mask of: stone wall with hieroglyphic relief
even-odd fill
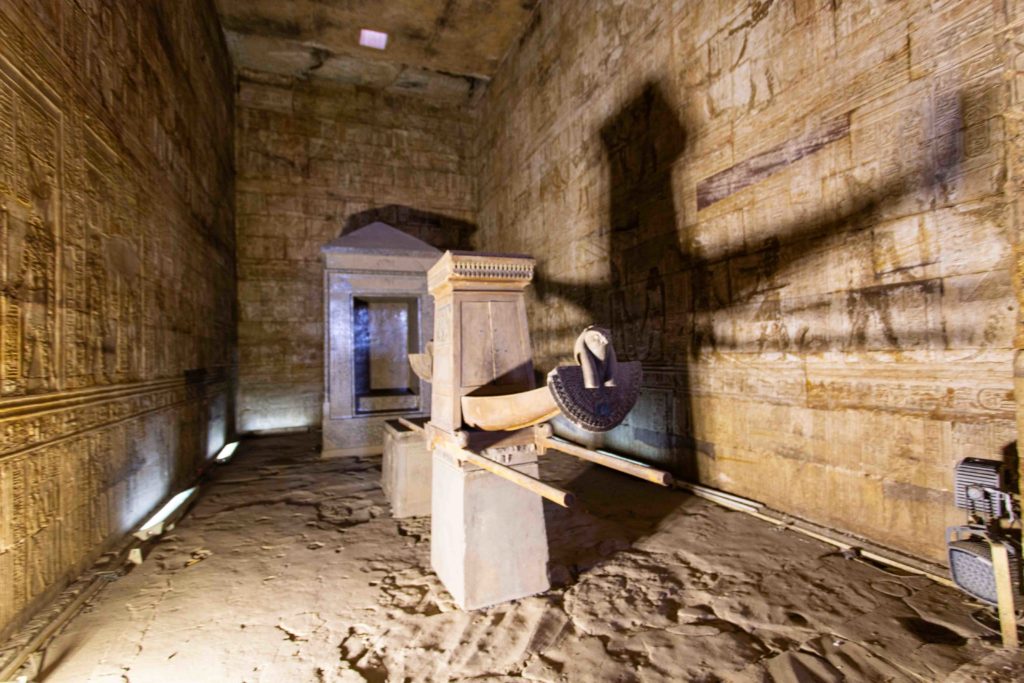
[[[200,0],[158,0],[143,3],[108,0],[0,0],[0,578],[0,636],[16,627],[36,607],[173,492],[188,483],[233,430],[232,401],[235,309],[232,154],[233,116],[231,66],[211,3]]]
[[[797,0],[697,2],[567,0],[539,5],[529,29],[501,66],[482,103],[478,141],[479,249],[533,254],[539,262],[530,315],[538,366],[547,367],[568,356],[580,327],[595,321],[612,326],[620,356],[644,361],[646,390],[636,410],[604,443],[704,482],[905,551],[943,561],[945,527],[965,519],[952,503],[952,466],[966,456],[1006,459],[1015,464],[1014,332],[1018,306],[1013,287],[1011,217],[1004,192],[1007,124],[1008,69],[1019,69],[1013,4],[975,0],[815,3]]]

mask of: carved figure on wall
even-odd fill
[[[87,244],[85,292],[90,329],[87,370],[95,384],[107,384],[133,380],[139,378],[142,365],[141,351],[142,309],[140,302],[143,281],[140,248],[123,227],[134,223],[133,212],[134,198],[131,192],[131,182],[120,159],[96,136],[89,136],[89,149],[87,211]]]
[[[14,394],[49,389],[54,384],[53,353],[55,290],[53,275],[55,269],[56,245],[52,232],[38,214],[29,213],[19,206],[19,212],[5,211],[5,231],[7,254],[2,285],[4,298],[3,332],[4,373],[3,394]]]
[[[106,278],[97,253],[100,241],[94,234],[90,234],[86,255],[85,300],[85,314],[87,321],[87,338],[88,350],[85,368],[95,384],[102,384],[110,381],[109,373],[105,371],[107,365],[104,361],[105,349],[109,347],[107,330],[102,312],[105,298]]]
[[[52,279],[52,267],[56,250],[53,235],[45,228],[41,219],[36,217],[32,220],[27,241],[23,269],[22,299],[23,303],[24,356],[27,361],[25,371],[26,385],[29,390],[45,389],[52,381],[52,352],[51,339],[54,325],[49,315],[55,294]]]
[[[0,171],[0,191],[7,195],[0,221],[0,259],[3,263],[0,275],[0,338],[2,342],[2,362],[0,366],[0,395],[16,395],[46,391],[56,386],[56,284],[57,258],[56,239],[60,194],[58,178],[60,122],[41,101],[7,81],[0,80],[0,117],[9,124],[0,131],[0,147],[4,152],[6,167]]]

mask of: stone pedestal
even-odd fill
[[[547,538],[541,497],[506,480],[466,463],[461,463],[442,449],[433,452],[433,479],[431,549],[431,565],[460,608],[471,610],[544,592],[549,588],[547,573],[548,553]],[[535,453],[532,460],[521,461],[511,466],[527,475],[538,477],[538,466]]]
[[[468,429],[462,419],[461,398],[471,393],[508,394],[534,388],[532,357],[523,291],[532,279],[534,261],[528,257],[458,252],[447,252],[428,272],[429,288],[435,303],[431,418],[426,430],[433,452],[431,562],[435,571],[461,608],[474,609],[543,592],[549,588],[547,574],[548,548],[541,496],[458,458],[465,448],[534,477],[538,475],[537,453],[532,430],[481,432]]]
[[[429,341],[434,311],[427,292],[425,272],[442,255],[437,249],[384,223],[373,223],[327,243],[322,250],[325,265],[324,288],[325,318],[325,400],[323,408],[323,457],[382,453],[384,420],[400,415],[408,417],[429,414],[430,392],[409,369],[408,354],[421,352]]]
[[[408,428],[396,420],[388,420],[384,427],[385,434],[384,439],[382,485],[385,495],[391,504],[393,517],[400,518],[431,515],[431,489],[432,467],[431,456],[424,432]]]

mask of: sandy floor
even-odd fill
[[[552,556],[551,576],[560,586],[544,595],[472,613],[459,612],[429,569],[429,519],[392,520],[379,487],[379,458],[318,460],[314,435],[247,440],[231,464],[221,468],[189,516],[156,546],[143,565],[111,585],[71,624],[48,651],[41,680],[49,682],[294,681],[790,681],[1024,681],[1024,656],[998,651],[996,638],[970,616],[979,609],[956,591],[917,577],[896,575],[844,557],[826,545],[676,491],[663,490],[557,454],[544,460],[543,478],[574,490],[582,504],[574,511],[546,508]]]

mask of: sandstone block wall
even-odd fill
[[[237,223],[240,320],[238,422],[241,431],[320,426],[324,385],[323,336],[323,266],[319,249],[332,238],[378,219],[443,249],[467,245],[474,229],[474,198],[469,155],[473,117],[465,102],[448,103],[322,82],[301,82],[258,74],[243,74],[237,99]]]
[[[233,430],[234,258],[232,159],[233,114],[231,65],[212,5],[200,0],[158,0],[153,2],[0,0],[0,639],[114,541],[130,531],[159,503],[189,481]]]
[[[644,361],[646,391],[627,423],[604,442],[718,487],[934,560],[944,558],[944,528],[964,519],[951,503],[952,466],[962,457],[1014,457],[1013,339],[1018,306],[1013,288],[1012,216],[1005,201],[1007,65],[1017,65],[1005,4],[978,0],[939,2],[693,2],[568,0],[541,4],[526,35],[506,59],[484,97],[476,148],[479,211],[477,245],[486,250],[530,253],[540,260],[530,323],[539,367],[548,368],[569,354],[580,327],[597,320],[613,327],[620,356]]]

